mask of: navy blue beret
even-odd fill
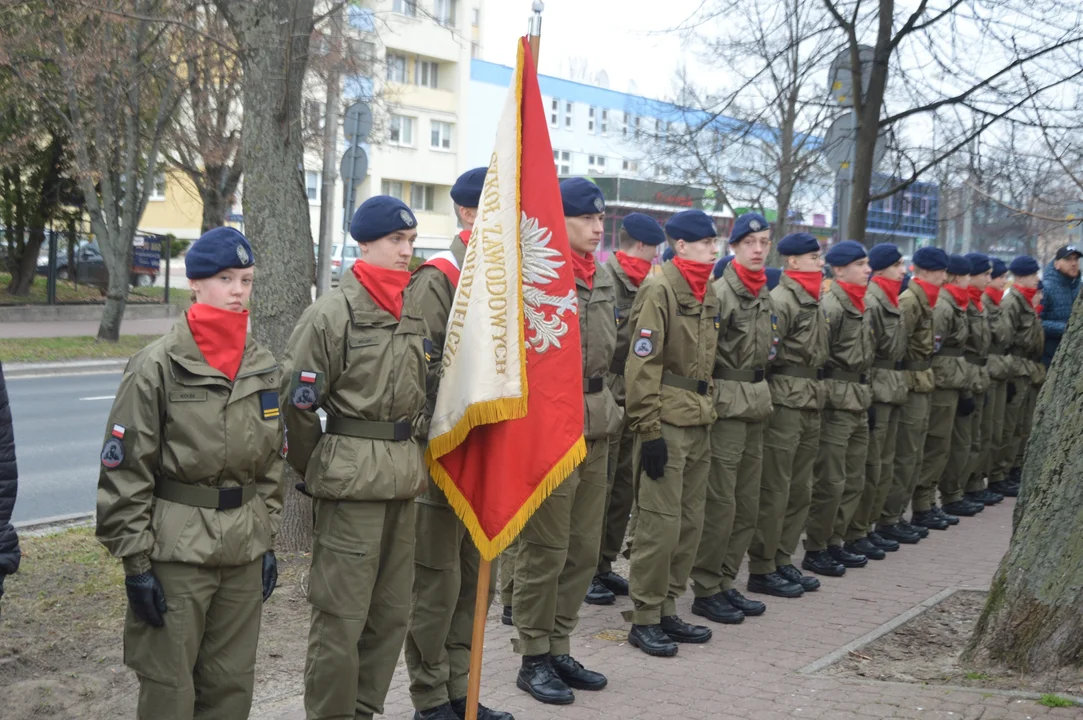
[[[675,257],[675,252],[672,247],[667,247],[664,251],[662,257],[663,263],[667,262],[671,260]]]
[[[880,243],[871,248],[868,252],[869,262],[870,268],[874,271],[881,271],[894,265],[902,259],[902,255],[897,246],[892,243]]]
[[[750,212],[739,216],[735,219],[729,240],[729,244],[734,244],[739,242],[746,236],[752,233],[769,230],[770,226],[768,222],[764,216],[758,213]]]
[[[1009,269],[1013,276],[1019,277],[1023,277],[1039,273],[1039,266],[1036,260],[1029,256],[1018,256],[1009,264]]]
[[[791,233],[783,238],[778,244],[777,249],[779,254],[785,256],[794,256],[807,254],[821,251],[821,247],[818,240],[812,235],[808,233]]]
[[[912,259],[913,265],[923,270],[932,271],[946,270],[948,267],[948,255],[944,250],[934,247],[922,247],[915,252]]]
[[[487,170],[487,167],[479,167],[467,171],[460,176],[452,187],[450,193],[451,198],[457,205],[467,208],[478,208]]]
[[[570,178],[560,182],[560,189],[565,217],[574,217],[605,212],[606,207],[605,200],[601,190],[595,183],[583,178]]]
[[[229,227],[217,227],[205,233],[190,246],[185,257],[186,275],[188,279],[204,279],[215,275],[225,269],[246,268],[254,266],[254,259],[251,247],[244,235],[237,230]]]
[[[965,254],[964,258],[968,260],[971,266],[969,275],[980,275],[990,270],[992,266],[989,257],[982,253],[973,252]]]
[[[964,256],[957,254],[950,254],[946,271],[951,275],[958,276],[969,276],[971,267],[970,263]]]
[[[844,240],[834,245],[826,254],[824,259],[827,264],[832,267],[843,267],[863,258],[867,257],[867,252],[864,246],[859,242],[852,240]]]
[[[721,278],[726,267],[733,259],[734,255],[728,255],[719,259],[716,263],[713,270],[713,277],[716,279]]]
[[[1003,260],[993,257],[995,258],[991,258],[992,272],[992,278],[995,279],[1005,275],[1008,271],[1007,265]]]
[[[371,242],[401,230],[416,228],[418,222],[412,211],[402,200],[389,196],[381,195],[370,198],[360,205],[354,214],[350,226],[350,235],[359,243]]]
[[[674,240],[684,240],[688,242],[695,242],[717,237],[717,228],[712,218],[701,210],[683,210],[672,216],[665,226],[665,233]]]
[[[779,284],[782,273],[781,269],[772,267],[765,268],[766,282],[768,290],[772,290]]]
[[[665,234],[657,221],[649,216],[642,213],[631,213],[622,220],[622,227],[631,238],[649,246],[658,246],[665,242]]]

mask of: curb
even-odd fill
[[[45,376],[86,374],[116,372],[122,371],[128,363],[128,358],[111,359],[46,363],[14,363],[5,365],[3,369],[5,378],[9,379],[28,378]]]
[[[23,536],[39,536],[52,534],[69,528],[87,525],[93,522],[95,517],[95,512],[84,512],[61,515],[28,521],[24,521],[13,523],[13,527]]]

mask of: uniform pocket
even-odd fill
[[[336,617],[362,621],[367,615],[372,589],[376,583],[379,559],[379,539],[382,534],[385,505],[381,503],[317,500],[315,532],[308,598],[313,606]]]
[[[155,544],[152,556],[155,560],[164,561],[172,561],[177,544],[182,534],[197,512],[197,508],[190,506],[159,499],[155,503],[152,515],[151,528],[155,538]]]
[[[182,596],[167,596],[167,611],[164,616],[164,627],[155,628],[137,619],[131,609],[127,610],[123,642],[123,654],[124,664],[133,670],[136,674],[168,687],[180,687],[183,678],[190,682],[190,671],[186,666],[184,642],[190,630],[189,625],[192,614],[192,599]]]

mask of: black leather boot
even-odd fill
[[[648,655],[656,657],[671,657],[677,654],[679,647],[662,629],[660,624],[654,625],[633,625],[628,636],[629,644],[640,649]]]
[[[835,561],[827,550],[807,552],[802,561],[802,568],[807,571],[826,576],[840,577],[844,575],[846,571],[845,566]]]
[[[514,716],[510,713],[490,709],[478,702],[477,720],[514,720]],[[456,716],[460,720],[465,720],[467,699],[464,698],[450,700],[450,705]]]
[[[692,625],[683,621],[677,615],[662,617],[660,626],[663,632],[674,642],[683,643],[700,644],[709,641],[713,634],[711,629],[704,626]]]
[[[531,656],[523,656],[521,666],[516,681],[517,687],[526,692],[540,702],[548,704],[565,705],[574,702],[574,694],[567,684],[560,677],[552,664],[552,659],[550,655],[535,655]]]
[[[873,544],[866,536],[853,542],[844,544],[843,549],[852,554],[862,556],[872,560],[883,560],[886,556],[886,552]]]
[[[694,615],[704,617],[714,622],[725,624],[737,624],[743,622],[745,614],[731,605],[725,598],[721,592],[715,595],[703,598],[695,598],[692,604],[691,610]]]
[[[870,542],[876,547],[886,552],[895,552],[899,550],[900,544],[899,542],[882,536],[876,532],[870,532],[867,537]]]
[[[503,605],[501,619],[502,624],[510,626],[513,625],[512,606],[508,605]]]
[[[617,596],[600,582],[599,578],[595,577],[592,581],[584,600],[585,603],[593,605],[611,605],[615,603]]]
[[[607,678],[600,673],[589,670],[569,655],[551,655],[551,664],[561,679],[569,686],[576,689],[591,691],[599,691],[607,686]]]
[[[629,585],[628,580],[610,570],[610,572],[602,573],[596,576],[597,580],[611,592],[617,596],[629,596]]]
[[[775,572],[767,574],[750,574],[747,583],[747,589],[752,592],[785,598],[796,598],[804,594],[804,588],[800,585],[792,582]]]
[[[793,564],[777,566],[776,573],[791,582],[800,585],[806,593],[817,590],[821,587],[821,583],[817,578],[803,575]]]

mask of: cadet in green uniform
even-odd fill
[[[899,418],[908,393],[903,368],[903,361],[907,345],[907,336],[903,330],[899,298],[905,268],[900,250],[893,243],[881,243],[868,250],[869,265],[873,273],[866,295],[866,317],[872,330],[875,346],[875,357],[870,374],[872,405],[869,410],[869,440],[865,471],[865,487],[845,537],[847,551],[874,559],[883,559],[887,551],[898,551],[899,543],[872,532],[874,521],[880,516],[892,484],[892,473]]]
[[[543,703],[566,704],[575,701],[572,689],[601,690],[608,684],[605,675],[588,670],[570,656],[570,635],[578,624],[579,612],[597,567],[605,507],[609,437],[620,432],[623,418],[604,377],[610,368],[617,341],[615,318],[615,279],[592,255],[602,239],[605,201],[597,185],[581,177],[563,181],[560,186],[579,303],[578,308],[583,364],[586,458],[537,509],[522,531],[515,559],[513,618],[518,635],[517,650],[523,657],[516,685]]]
[[[1007,401],[1007,385],[1014,377],[1014,359],[1009,350],[1011,342],[1011,329],[1006,322],[1001,306],[1008,278],[1007,265],[998,258],[991,258],[991,280],[985,290],[984,306],[987,312],[991,340],[988,370],[990,377],[989,403],[983,416],[983,449],[975,476],[988,477],[988,490],[1007,496],[1016,496],[1019,487],[1007,481],[998,464],[1000,450],[1004,442],[1003,434]]]
[[[765,379],[765,368],[775,347],[772,309],[764,268],[771,244],[769,224],[761,214],[747,213],[736,218],[728,241],[735,255],[713,287],[719,299],[720,326],[714,373],[715,410],[718,417],[711,429],[711,470],[708,479],[702,534],[691,574],[695,596],[691,612],[715,622],[732,623],[736,619],[733,608],[746,616],[761,615],[767,608],[762,602],[746,599],[734,586],[734,581],[754,533],[757,521],[762,466],[764,421],[772,414],[770,391]]]
[[[960,431],[969,432],[969,423],[955,430],[955,416],[969,417],[975,409],[969,365],[964,359],[969,331],[966,313],[969,302],[968,283],[971,264],[960,255],[949,255],[947,277],[933,313],[934,350],[932,362],[935,389],[932,394],[928,429],[925,441],[919,479],[912,501],[912,524],[930,529],[944,530],[958,521],[957,517],[948,515],[935,502],[936,491],[952,453],[953,432],[969,454],[970,436],[960,436]],[[957,477],[941,488],[941,495],[952,492],[953,484],[960,481]]]
[[[636,482],[637,534],[631,549],[631,594],[635,609],[624,616],[633,623],[628,642],[654,657],[676,655],[678,642],[703,643],[712,637],[710,628],[688,625],[677,616],[675,602],[686,590],[702,527],[707,479],[710,468],[710,426],[714,418],[711,373],[715,365],[719,301],[709,283],[716,251],[716,228],[709,215],[694,209],[675,214],[665,227],[676,257],[643,285],[631,313],[632,347],[626,365],[628,421],[641,454],[641,472]]]
[[[469,661],[480,555],[466,529],[430,477],[425,492],[416,500],[416,514],[413,591],[405,650],[411,697],[416,710],[414,720],[454,720],[465,717]],[[487,168],[479,167],[460,175],[450,192],[462,229],[447,252],[438,253],[414,273],[407,291],[412,305],[425,322],[427,337],[433,342],[428,365],[426,417],[432,416],[439,384],[443,346],[453,298],[478,207]],[[478,706],[478,720],[512,720],[512,715]],[[495,578],[490,576],[490,602]]]
[[[874,356],[872,332],[864,316],[864,300],[871,272],[864,246],[855,241],[845,240],[834,245],[824,257],[835,278],[821,301],[827,318],[829,355],[824,368],[825,400],[812,496],[806,527],[804,569],[819,574],[837,576],[844,574],[846,568],[864,568],[869,558],[843,548],[843,538],[862,495],[869,435],[868,414],[872,396],[868,384],[868,375]]]
[[[630,314],[639,288],[651,270],[659,246],[665,242],[665,236],[657,221],[641,213],[631,213],[624,218],[619,236],[619,250],[608,257],[605,264],[615,280],[617,344],[607,381],[618,405],[625,407],[625,365],[630,345]],[[623,544],[633,504],[634,433],[628,425],[626,416],[622,431],[610,438],[606,511],[598,569],[585,600],[589,604],[613,604],[616,595],[629,595],[629,585],[626,579],[613,572],[612,565]]]
[[[242,234],[230,228],[216,228],[195,241],[187,254],[186,271],[196,301],[168,334],[134,355],[126,367],[108,421],[97,494],[97,537],[113,556],[122,559],[129,606],[124,625],[124,662],[138,675],[139,687],[137,717],[144,720],[248,718],[251,705],[261,605],[272,593],[278,576],[273,548],[282,510],[283,433],[278,400],[279,369],[273,356],[247,336],[247,305],[254,275],[252,249]]]
[[[361,256],[336,289],[322,296],[304,312],[288,343],[282,388],[289,449],[287,460],[303,477],[314,504],[313,552],[308,594],[312,615],[305,675],[305,707],[308,720],[366,720],[380,713],[405,637],[413,572],[415,499],[426,488],[426,473],[418,436],[427,430],[425,410],[426,354],[432,352],[424,321],[404,296],[417,223],[412,211],[395,197],[377,196],[364,201],[353,216],[349,233],[360,244]],[[322,431],[318,408],[327,412],[326,431]]]
[[[810,233],[796,233],[786,236],[778,245],[778,252],[784,258],[785,266],[779,285],[771,291],[772,304],[776,315],[778,340],[768,373],[774,411],[764,432],[764,455],[759,513],[755,535],[749,549],[749,590],[759,587],[770,594],[773,585],[784,596],[800,595],[780,580],[808,592],[820,588],[820,580],[803,574],[791,563],[808,514],[813,481],[813,469],[818,447],[824,394],[822,375],[828,352],[826,319],[820,308],[823,260],[819,243]]]
[[[908,340],[903,366],[908,388],[907,398],[900,415],[893,472],[892,487],[878,522],[877,531],[882,537],[906,544],[914,544],[928,534],[928,529],[906,523],[902,517],[913,496],[920,472],[931,407],[931,395],[935,387],[931,361],[934,350],[933,312],[946,277],[948,256],[942,249],[922,246],[913,255],[914,275],[907,289],[900,294],[899,303],[902,316],[902,329]]]
[[[1031,371],[1029,378],[1028,392],[1017,432],[1018,438],[1017,442],[1018,446],[1014,467],[1022,469],[1025,451],[1032,429],[1037,397],[1046,377],[1047,369],[1042,360],[1045,337],[1044,326],[1040,321],[1034,328],[1030,336],[1030,345],[1027,359],[1030,363]],[[1038,291],[1032,299],[1032,304],[1037,315],[1041,318],[1043,298],[1043,282],[1039,280],[1036,287]]]

